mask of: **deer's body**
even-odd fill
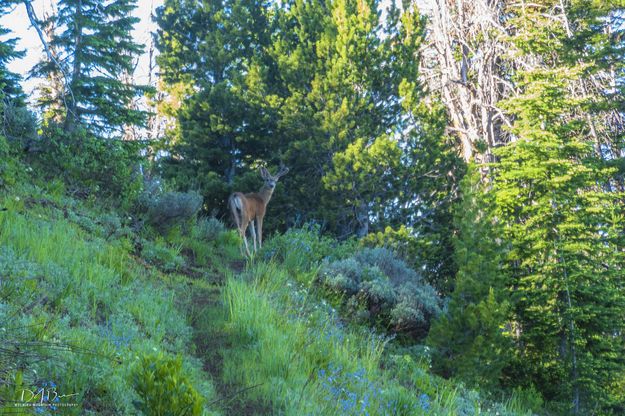
[[[260,168],[261,175],[265,182],[262,188],[257,192],[244,194],[240,192],[232,193],[227,201],[239,233],[243,239],[248,257],[250,254],[246,237],[246,231],[251,222],[251,233],[253,241],[254,251],[258,248],[262,248],[262,227],[267,205],[271,198],[277,182],[280,177],[288,172],[288,168],[283,167],[279,173],[274,176],[270,174],[265,168]]]

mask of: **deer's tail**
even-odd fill
[[[230,209],[235,223],[238,229],[240,229],[242,222],[242,214],[243,204],[240,196],[235,193],[229,196],[228,205]]]

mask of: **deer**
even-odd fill
[[[247,256],[251,257],[246,236],[246,230],[251,222],[251,233],[253,241],[254,252],[257,252],[257,241],[258,243],[258,249],[262,248],[262,227],[267,207],[279,179],[287,173],[289,169],[281,164],[279,172],[273,176],[266,168],[260,166],[259,171],[264,183],[258,192],[244,194],[240,192],[235,192],[231,194],[228,200],[228,205],[233,217],[239,233],[243,239]]]

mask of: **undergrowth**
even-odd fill
[[[198,398],[187,413],[187,402],[180,402],[169,392],[159,400],[170,404],[166,411],[149,411],[144,414],[214,414],[207,405],[215,396],[211,381],[201,371],[201,362],[190,354],[192,330],[175,304],[175,292],[160,281],[158,270],[147,269],[135,261],[132,255],[133,243],[127,236],[99,232],[86,226],[89,210],[63,197],[47,194],[41,188],[28,186],[3,195],[0,202],[5,211],[0,214],[0,326],[5,340],[0,355],[0,413],[25,414],[33,413],[74,415],[97,414],[140,414],[152,396],[160,393],[150,389],[149,373],[135,370],[156,354],[162,361],[176,364],[159,368],[162,373],[171,372],[172,386],[180,385],[189,397]],[[91,220],[96,225],[98,216],[94,213]]]
[[[431,375],[426,347],[404,347],[386,327],[353,318],[346,290],[332,294],[327,285],[341,269],[353,281],[355,298],[361,292],[378,302],[381,311],[401,304],[401,287],[408,281],[419,283],[419,277],[390,252],[365,250],[355,241],[340,242],[321,235],[317,228],[294,229],[268,240],[262,252],[246,262],[240,257],[238,235],[214,218],[188,218],[178,226],[160,227],[138,225],[133,215],[108,210],[96,201],[72,198],[61,181],[50,181],[44,187],[26,183],[3,191],[0,202],[0,292],[0,329],[6,341],[0,351],[0,413],[85,415],[94,414],[197,415],[237,414],[316,415],[526,415],[525,400],[519,394],[497,404],[458,384]],[[375,281],[389,290],[373,290]]]
[[[361,326],[354,326],[344,323],[335,309],[318,296],[317,292],[303,284],[297,283],[284,268],[274,263],[257,262],[242,276],[230,276],[224,289],[223,296],[229,312],[228,329],[236,341],[231,349],[224,351],[224,379],[248,387],[246,394],[248,398],[265,402],[273,408],[273,414],[298,415],[503,415],[530,414],[518,404],[505,405],[485,402],[476,392],[463,389],[451,382],[432,376],[428,371],[428,363],[403,350],[389,347],[390,338]]]

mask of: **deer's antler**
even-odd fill
[[[275,176],[278,178],[288,173],[289,169],[289,168],[284,165],[283,162],[280,162],[280,167],[278,172]]]

